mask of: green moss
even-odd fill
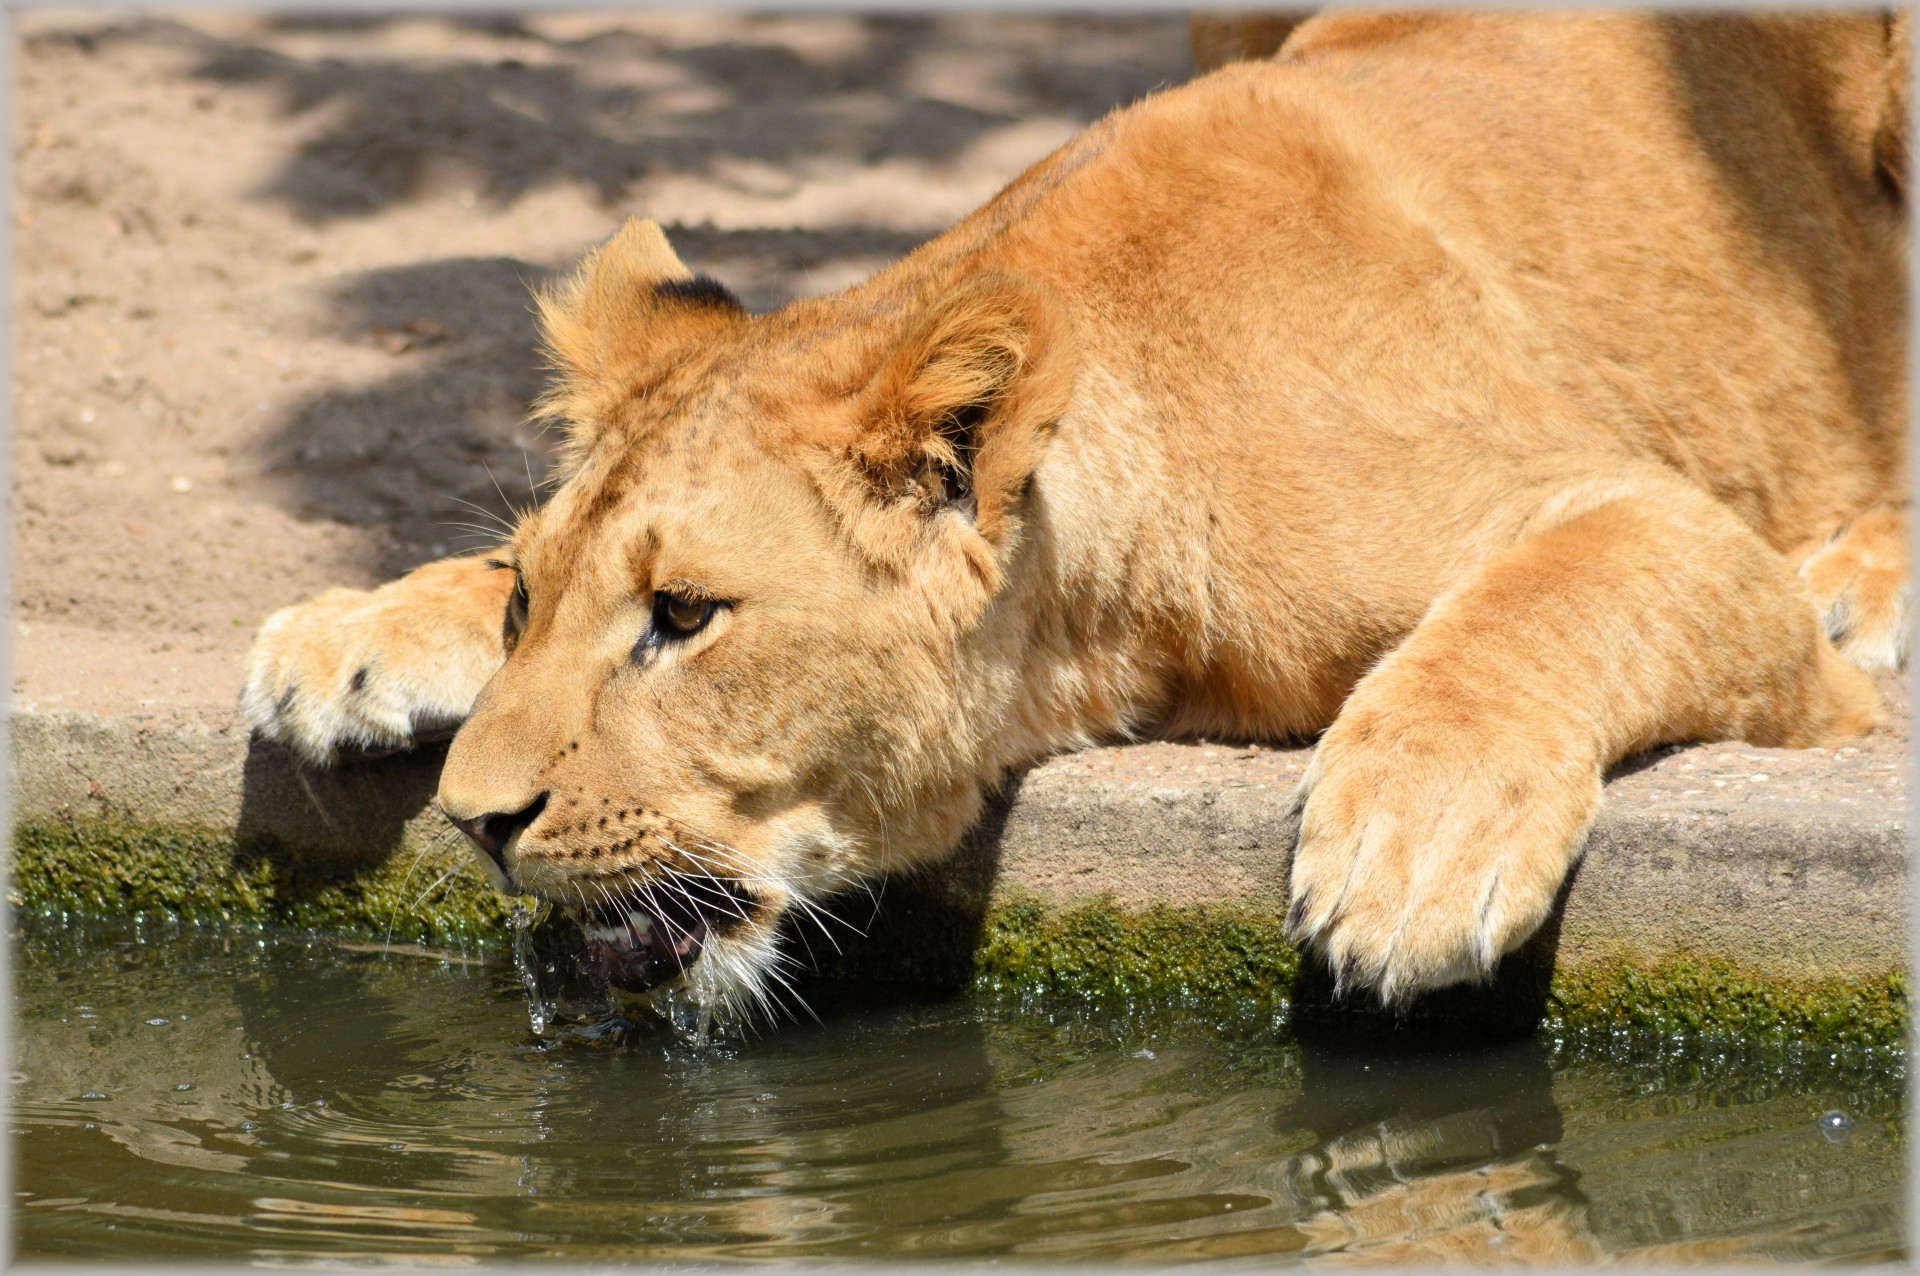
[[[1125,909],[1100,900],[1062,909],[1027,895],[982,904],[983,891],[904,888],[889,896],[869,939],[822,964],[829,976],[940,986],[966,983],[993,992],[1145,997],[1313,1008],[1325,1001],[1325,986],[1283,938],[1281,919],[1255,909],[1225,905]],[[145,914],[194,922],[257,923],[336,933],[383,934],[418,942],[498,942],[510,903],[465,866],[432,885],[455,862],[417,862],[412,855],[317,861],[276,844],[241,844],[218,831],[56,820],[23,823],[15,831],[12,882],[18,904],[28,909],[114,916]],[[1544,962],[1510,961],[1493,989],[1449,991],[1415,1019],[1498,1019],[1565,1033],[1699,1034],[1751,1042],[1789,1041],[1825,1047],[1902,1048],[1909,1033],[1906,974],[1789,983],[1761,978],[1725,961],[1678,957],[1656,965],[1562,970]]]
[[[1055,991],[1074,994],[1166,995],[1200,999],[1273,1000],[1285,998],[1298,970],[1297,952],[1284,939],[1277,919],[1225,906],[1166,907],[1130,912],[1099,904],[1054,911],[1035,899],[1018,899],[990,911],[974,954],[975,981],[995,991]]]
[[[1906,972],[1895,970],[1873,978],[1816,980],[1794,983],[1756,978],[1729,962],[1679,957],[1649,968],[1622,965],[1609,969],[1556,971],[1544,1025],[1550,1030],[1582,1032],[1630,1031],[1660,1035],[1699,1034],[1747,1040],[1785,1040],[1827,1048],[1904,1048],[1910,1031]]]
[[[1432,1016],[1522,1022],[1555,1034],[1627,1032],[1658,1036],[1696,1035],[1752,1042],[1790,1042],[1826,1048],[1904,1049],[1909,1029],[1906,974],[1899,970],[1868,978],[1786,982],[1761,978],[1724,961],[1679,956],[1656,965],[1554,970],[1537,990],[1523,963],[1517,978],[1497,980],[1493,988],[1459,990]],[[1272,1002],[1325,999],[1324,983],[1301,971],[1297,954],[1283,937],[1279,918],[1222,906],[1127,911],[1101,903],[1056,910],[1028,897],[993,908],[986,919],[974,954],[975,984],[992,991],[1046,991]]]
[[[152,826],[98,819],[83,821],[28,821],[15,827],[10,881],[17,904],[26,909],[110,916],[147,915],[195,923],[251,923],[339,933],[380,934],[420,942],[485,941],[498,935],[510,904],[476,873],[463,866],[435,885],[454,863],[423,862],[408,854],[354,862],[318,862],[271,841],[240,846],[232,836],[212,830]]]

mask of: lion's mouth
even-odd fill
[[[746,922],[756,901],[738,882],[703,878],[697,879],[657,878],[641,885],[602,891],[606,898],[585,908],[571,906],[566,909],[581,927],[583,942],[582,968],[590,979],[636,993],[651,990],[681,975],[698,959],[709,939]]]

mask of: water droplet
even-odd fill
[[[1822,1137],[1833,1143],[1843,1142],[1848,1139],[1852,1131],[1854,1123],[1851,1117],[1843,1111],[1835,1109],[1825,1113],[1817,1120]]]
[[[177,1092],[185,1092],[192,1091],[195,1087],[190,1083],[179,1083],[172,1088]]]
[[[535,1036],[541,1036],[558,1011],[557,996],[550,1000],[542,996],[533,946],[532,931],[540,918],[524,899],[515,901],[508,918],[512,936],[514,961],[527,999],[530,1027]],[[549,964],[548,973],[553,971]]]
[[[163,1026],[167,1025],[172,1021],[165,1017],[151,1018],[145,1021],[148,1026]]]

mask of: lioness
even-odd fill
[[[539,305],[556,379],[542,411],[564,425],[563,482],[495,554],[438,561],[372,592],[335,590],[269,618],[250,657],[241,704],[258,731],[322,765],[346,747],[402,747],[459,722],[438,796],[499,884],[570,906],[610,982],[637,991],[679,978],[715,1012],[750,1002],[776,973],[775,923],[824,894],[949,852],[1009,768],[1096,740],[1195,735],[1277,741],[1323,733],[1300,792],[1288,927],[1350,986],[1397,1005],[1423,990],[1483,976],[1545,919],[1594,817],[1609,764],[1660,742],[1720,738],[1808,747],[1869,730],[1882,712],[1865,667],[1900,663],[1905,649],[1905,46],[1876,18],[1499,14],[1314,17],[1270,61],[1237,64],[1112,113],[956,227],[854,289],[758,316],[682,264],[655,223],[632,222]]]

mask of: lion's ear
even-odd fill
[[[719,337],[748,317],[745,310],[729,291],[708,276],[696,275],[677,257],[657,222],[629,219],[620,232],[588,256],[568,279],[537,297],[543,347],[557,375],[544,407],[551,413],[586,423],[605,400],[631,393],[649,375],[678,361],[693,346]]]
[[[1010,276],[986,274],[967,281],[920,313],[886,352],[860,397],[861,423],[853,445],[853,458],[885,497],[911,496],[924,514],[951,507],[963,513],[990,544],[1001,545],[1017,525],[1018,506],[1046,442],[1070,398],[1074,371],[1069,326],[1055,298],[1038,283]]]

